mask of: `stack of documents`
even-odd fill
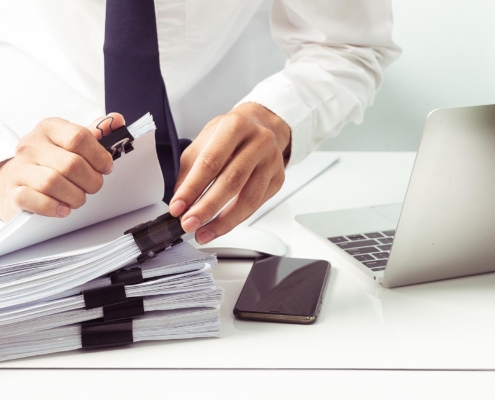
[[[119,337],[119,345],[141,341],[183,339],[218,336],[218,312],[210,307],[200,309],[192,309],[150,312],[131,320],[116,321],[113,325],[115,329],[112,334]],[[105,334],[98,330],[93,336],[91,331],[92,325],[70,325],[43,331],[37,331],[29,334],[10,337],[10,340],[4,339],[0,340],[0,360],[6,360],[84,348],[91,348],[102,346],[114,345],[111,339],[105,342]],[[110,322],[106,327],[112,326]]]
[[[198,250],[185,242],[162,253],[144,265],[130,264],[127,253],[136,259],[140,251],[133,252],[118,240],[99,248],[74,255],[64,255],[0,266],[0,361],[17,358],[77,349],[127,344],[138,341],[215,337],[221,335],[218,311],[223,297],[223,289],[216,287],[210,271],[217,261],[215,256]],[[112,262],[116,249],[127,254],[116,262]]]
[[[71,350],[121,345],[142,341],[216,337],[220,336],[219,310],[224,291],[215,285],[210,270],[217,263],[215,255],[199,251],[187,243],[180,243],[183,231],[168,232],[169,220],[148,230],[147,220],[162,222],[168,207],[161,201],[164,191],[164,185],[155,150],[154,130],[155,126],[152,117],[148,114],[127,128],[132,137],[134,150],[123,152],[123,156],[116,161],[114,171],[105,180],[103,187],[97,194],[88,196],[86,204],[63,219],[43,217],[23,211],[0,228],[0,361]],[[162,236],[156,234],[162,227],[170,236],[170,242],[162,242]],[[141,230],[134,234],[133,227]],[[155,249],[155,244],[164,245]]]

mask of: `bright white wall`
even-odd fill
[[[385,75],[385,81],[372,107],[366,112],[363,124],[359,126],[352,124],[346,127],[338,138],[328,140],[321,149],[357,150],[417,150],[425,118],[435,108],[495,103],[495,0],[393,0],[395,29],[393,38],[404,49],[400,59],[390,66]]]

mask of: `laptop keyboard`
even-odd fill
[[[388,230],[390,231],[375,232],[328,238],[330,241],[355,258],[368,268],[376,272],[383,271],[387,263],[390,251],[396,230]]]

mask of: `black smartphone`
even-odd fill
[[[248,276],[234,309],[234,315],[239,318],[252,320],[306,324],[314,322],[320,310],[330,272],[331,265],[328,261],[320,260],[290,258],[273,256],[265,258],[256,259]]]

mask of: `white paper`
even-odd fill
[[[29,214],[22,216],[23,220],[16,224],[10,222],[1,229],[6,231],[0,244],[0,256],[64,234],[162,201],[164,190],[164,183],[156,153],[154,131],[134,140],[134,150],[114,161],[114,171],[109,175],[104,177],[104,184],[101,190],[93,195],[87,195],[87,201],[81,209],[73,210],[67,218],[52,218]]]

